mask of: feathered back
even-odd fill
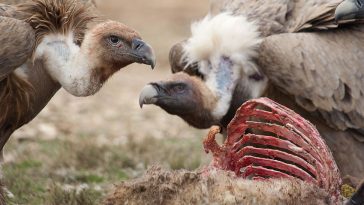
[[[78,0],[33,0],[17,6],[17,11],[22,13],[21,18],[30,24],[35,31],[35,48],[40,43],[44,36],[53,33],[66,34],[73,33],[75,42],[79,44],[82,42],[85,32],[87,28],[87,24],[95,18],[90,11],[90,3],[82,3]],[[5,78],[0,80],[0,128],[8,127],[8,129],[12,129],[20,123],[24,115],[29,112],[33,99],[34,90],[31,84],[25,79],[18,76],[13,72],[10,72]],[[20,46],[21,51],[25,53],[25,48]],[[20,38],[20,42],[23,42],[21,36],[17,35],[16,37]],[[30,41],[27,41],[30,45]]]
[[[28,22],[36,31],[36,44],[38,45],[45,35],[52,33],[56,33],[65,34],[73,33],[75,41],[79,46],[82,41],[88,24],[89,23],[96,18],[90,11],[90,4],[82,4],[76,0],[33,0],[31,2],[19,5],[19,9],[26,14],[24,20]]]
[[[241,0],[210,0],[210,9],[209,14],[213,16],[223,12],[228,12],[235,13],[241,6],[244,2]]]
[[[10,128],[8,129],[13,129],[12,124],[17,124],[22,123],[21,120],[23,114],[28,112],[33,99],[31,93],[35,92],[34,91],[30,83],[25,80],[20,78],[16,75],[12,73],[5,79],[0,82],[0,109],[1,113],[0,118],[0,128],[3,129]],[[0,146],[0,151],[2,148]]]

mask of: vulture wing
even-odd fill
[[[11,7],[0,4],[0,31],[1,29],[0,38],[0,43],[1,47],[0,52],[0,81],[2,80],[15,69],[17,68],[26,62],[32,54],[35,43],[35,34],[33,28],[29,24],[19,20],[9,17],[4,16],[9,16],[9,12],[8,12]]]
[[[244,0],[210,0],[210,12],[209,10],[210,15],[216,15],[222,12],[234,12],[238,11],[244,2],[242,1]]]
[[[335,20],[335,16],[334,18],[335,11],[337,7],[343,0],[329,0],[331,1],[323,0],[309,0],[309,2],[301,1],[295,6],[300,8],[299,15],[296,16],[294,23],[289,30],[295,32],[303,31],[322,30],[326,30],[339,27]],[[347,23],[351,23],[349,20]]]
[[[15,4],[27,3],[31,1],[32,0],[0,0],[0,4],[17,5]],[[96,5],[95,0],[79,0],[82,2],[86,3],[90,3],[94,5]]]
[[[174,45],[171,49],[169,55],[169,61],[171,68],[171,72],[173,73],[177,73],[183,71],[186,66],[186,64],[187,63],[183,62],[183,47],[184,41]]]
[[[268,77],[272,83],[287,93],[294,96],[297,103],[308,111],[319,111],[325,119],[329,125],[341,130],[354,129],[358,130],[364,127],[364,71],[363,67],[364,59],[364,40],[364,26],[357,26],[353,28],[332,30],[327,32],[305,33],[290,33],[271,36],[266,38],[261,46],[260,55],[258,63],[263,71]]]
[[[260,31],[263,36],[267,36],[278,33],[293,32],[319,30],[326,30],[339,27],[338,26],[334,18],[335,8],[344,0],[297,0],[293,1],[289,0],[210,0],[210,15],[216,15],[222,12],[232,12],[235,14],[242,14],[248,17],[248,19],[257,22],[260,28]],[[353,23],[349,21],[345,23]]]
[[[11,5],[6,4],[2,4],[1,2],[3,1],[0,0],[0,12],[0,16],[5,17],[9,17],[19,19],[21,18],[21,13],[16,11],[16,7]]]

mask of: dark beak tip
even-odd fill
[[[140,39],[133,39],[132,44],[132,48],[135,54],[140,57],[140,59],[139,63],[145,64],[151,66],[152,70],[154,69],[156,64],[156,60],[155,53],[152,47],[147,43]]]
[[[154,61],[152,62],[151,63],[151,68],[153,71],[156,65],[156,62]]]
[[[144,103],[144,99],[141,99],[140,97],[139,102],[140,109],[143,109]]]

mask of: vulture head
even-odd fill
[[[28,4],[21,5],[21,10],[28,14],[25,19],[35,30],[37,43],[33,58],[44,62],[47,71],[54,81],[58,83],[70,93],[76,96],[87,96],[95,94],[102,86],[115,72],[128,65],[134,63],[140,63],[150,65],[153,69],[155,65],[155,57],[152,48],[146,43],[142,39],[139,33],[133,29],[119,22],[113,21],[107,21],[99,23],[89,29],[87,24],[94,19],[91,12],[86,4],[70,0],[35,0]]]
[[[153,69],[155,65],[155,59],[152,48],[146,43],[142,39],[138,33],[134,30],[121,23],[113,21],[108,21],[97,25],[86,33],[82,43],[80,47],[72,42],[76,41],[72,33],[66,36],[50,35],[45,36],[36,50],[35,58],[40,58],[44,59],[50,74],[53,79],[61,84],[62,87],[75,96],[88,96],[94,94],[100,89],[107,79],[111,77],[116,72],[122,68],[134,63],[140,63],[150,65]],[[59,38],[64,38],[61,42]],[[76,55],[69,55],[72,53]]]
[[[80,52],[84,52],[89,60],[92,67],[102,69],[102,74],[103,80],[107,79],[110,75],[121,68],[122,68],[133,63],[147,64],[154,68],[155,64],[155,60],[152,48],[142,40],[141,36],[133,29],[121,23],[113,21],[108,21],[98,25],[87,33],[81,47]]]
[[[170,56],[170,63],[172,68],[173,76],[168,80],[149,84],[142,91],[140,97],[140,104],[155,104],[170,113],[181,117],[190,124],[198,128],[207,128],[216,124],[226,125],[232,118],[236,110],[245,100],[260,97],[264,91],[267,85],[267,80],[260,72],[257,66],[253,63],[253,59],[257,56],[257,49],[261,41],[258,29],[254,22],[250,22],[243,16],[238,16],[228,13],[222,13],[215,16],[208,16],[201,20],[192,24],[191,29],[192,36],[187,40],[176,45],[171,49]],[[233,101],[235,95],[239,102]]]
[[[216,105],[216,100],[212,98],[213,94],[211,90],[203,83],[201,79],[195,76],[191,76],[185,73],[181,72],[173,75],[167,80],[148,84],[148,85],[144,87],[139,99],[140,106],[143,107],[144,104],[154,104],[160,107],[170,114],[177,115],[181,117],[193,126],[201,129],[210,127],[211,121],[217,122],[212,115],[212,111]],[[200,119],[206,119],[201,122]]]

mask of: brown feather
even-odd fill
[[[33,87],[25,80],[20,78],[13,73],[6,78],[0,82],[0,112],[2,113],[0,116],[0,129],[12,129],[13,125],[20,124],[22,120],[24,113],[30,112],[30,106],[33,100],[32,92],[34,93]]]
[[[0,52],[0,113],[2,113],[0,117],[0,129],[4,129],[11,122],[20,123],[20,121],[22,114],[28,112],[30,104],[31,98],[32,86],[26,80],[16,76],[13,72],[13,70],[25,63],[32,53],[34,48],[35,35],[32,28],[26,23],[16,19],[5,17],[0,17],[0,26],[2,28],[2,35],[0,35],[0,41],[2,48]]]
[[[0,27],[2,32],[0,36],[0,45],[2,45],[0,52],[0,81],[3,79],[15,69],[25,63],[29,58],[34,50],[35,38],[34,30],[26,23],[22,21],[8,17],[4,17],[0,16]]]
[[[342,0],[232,0],[212,0],[211,13],[230,11],[237,15],[245,15],[250,20],[256,22],[264,39],[258,57],[254,60],[262,74],[268,77],[270,81],[268,88],[275,91],[269,93],[267,97],[273,97],[272,93],[283,93],[286,95],[273,98],[282,105],[285,98],[296,107],[287,106],[297,111],[302,109],[303,116],[316,124],[321,134],[327,141],[333,152],[343,174],[351,174],[362,178],[364,171],[364,83],[364,71],[362,67],[364,55],[363,48],[364,26],[356,22],[352,25],[338,28],[334,21],[334,11],[336,7]],[[243,85],[242,89],[235,91],[232,103],[239,104],[243,93],[250,91],[249,86]],[[180,56],[175,46],[172,51],[172,70],[179,70]],[[231,119],[229,113],[224,121],[228,123]],[[239,9],[228,7],[232,5],[239,5]],[[309,33],[300,31],[317,31]],[[240,4],[233,3],[240,1],[244,3]],[[326,32],[317,32],[322,29]],[[237,110],[232,106],[232,111]]]
[[[364,55],[363,49],[364,44],[362,40],[364,27],[360,26],[326,32],[285,34],[277,35],[266,38],[261,47],[259,62],[264,74],[268,76],[276,92],[282,91],[292,97],[292,101],[310,113],[306,115],[315,124],[333,152],[341,171],[344,175],[349,174],[358,177],[363,177],[364,169],[363,163],[364,159],[364,143],[360,142],[364,139],[362,130],[364,126],[364,90],[362,62]],[[276,99],[281,103],[284,97],[280,97]]]
[[[38,45],[44,36],[53,33],[66,34],[70,32],[73,32],[76,42],[80,44],[83,39],[87,24],[93,20],[94,16],[90,14],[89,7],[82,4],[74,0],[33,0],[31,2],[19,5],[17,10],[24,14],[24,20],[30,24],[36,32],[32,37]],[[11,71],[4,78],[0,79],[0,114],[0,130],[6,133],[14,131],[17,128],[32,119],[27,119],[27,113],[32,113],[31,108],[36,95],[32,85],[25,79],[20,77],[13,72],[11,72],[25,62],[25,60],[19,64],[15,62],[9,70]],[[20,38],[21,36],[16,33],[16,29],[8,30],[14,38],[10,42],[14,42],[13,40],[20,40],[18,45],[22,45],[20,42],[31,42],[30,39]],[[2,54],[1,58],[8,59],[17,59],[16,53],[12,56]],[[23,52],[17,50],[20,49],[11,49],[19,53],[26,53],[23,46],[19,46]],[[7,139],[3,138],[1,140],[1,149]],[[9,42],[5,37],[2,42]],[[3,65],[0,69],[0,72],[2,68],[5,73]],[[33,51],[36,49],[31,49],[30,53]],[[13,28],[19,28],[19,24],[18,27]]]
[[[261,47],[259,62],[264,73],[268,76],[272,83],[296,97],[296,102],[309,111],[318,111],[331,127],[339,130],[360,129],[364,127],[364,94],[363,71],[361,68],[361,64],[364,54],[361,48],[364,46],[362,39],[364,27],[358,27],[356,28],[339,30],[328,32],[287,34],[277,35],[266,38]],[[355,55],[352,53],[347,51],[355,51]]]
[[[312,11],[310,11],[308,16],[301,18],[301,21],[298,21],[296,26],[295,26],[291,29],[293,33],[294,32],[310,31],[315,30],[326,30],[339,27],[338,26],[334,19],[335,10],[336,8],[341,1],[342,0],[336,0],[334,2],[317,6],[312,8]]]
[[[34,0],[28,3],[22,4],[18,6],[18,10],[25,13],[26,15],[24,20],[30,24],[34,28],[36,32],[36,44],[38,45],[44,36],[48,34],[54,33],[67,34],[73,32],[75,41],[79,46],[83,39],[85,31],[87,28],[87,24],[96,18],[90,11],[90,4],[82,4],[78,1],[74,0]]]

